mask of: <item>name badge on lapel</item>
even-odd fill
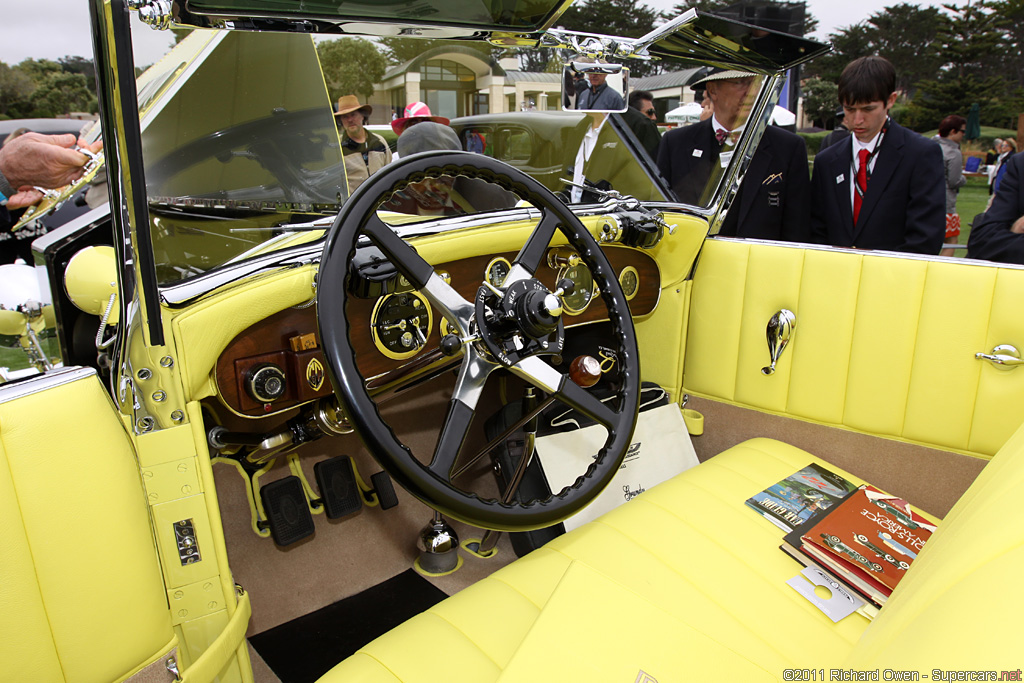
[[[699,149],[694,149],[692,153],[693,158],[694,157],[699,158],[703,156],[703,150]]]

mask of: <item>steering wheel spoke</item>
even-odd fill
[[[414,289],[424,289],[434,273],[433,267],[423,259],[413,247],[404,240],[374,212],[368,216],[363,226],[363,231],[375,245],[385,254],[412,285]]]
[[[453,394],[429,468],[436,475],[447,481],[451,481],[453,468],[466,437],[487,378],[496,367],[493,363],[483,359],[472,344],[465,347],[465,356],[461,365]]]
[[[545,255],[556,232],[563,221],[557,213],[547,208],[543,208],[540,221],[514,260],[507,281],[511,282],[528,277],[533,277],[544,262]],[[520,272],[517,266],[526,272]]]

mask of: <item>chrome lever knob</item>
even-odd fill
[[[997,345],[990,354],[979,352],[975,354],[975,358],[981,360],[986,360],[992,362],[997,369],[1004,370],[1013,370],[1016,366],[1024,364],[1024,360],[1021,359],[1019,351],[1012,345],[1005,344],[1003,345]]]
[[[776,363],[789,342],[795,330],[796,325],[795,314],[787,309],[781,309],[772,316],[768,323],[766,333],[771,363],[760,371],[765,375],[772,375],[775,371]]]

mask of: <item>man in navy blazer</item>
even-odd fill
[[[1024,152],[1010,158],[1006,163],[1006,171],[989,209],[983,214],[976,218],[968,239],[968,257],[1008,263],[1024,264]]]
[[[842,72],[838,84],[838,93],[845,112],[845,122],[852,135],[818,153],[814,160],[812,216],[812,234],[815,242],[837,246],[933,254],[939,254],[945,234],[945,184],[942,152],[938,144],[900,126],[888,118],[888,113],[897,98],[895,71],[890,62],[880,57],[865,57],[852,61]],[[862,192],[856,180],[861,173],[866,188]]]
[[[810,183],[805,142],[797,135],[770,125],[765,131],[735,198],[723,221],[719,234],[733,236],[800,241],[809,241]],[[658,157],[659,170],[681,202],[697,205],[706,204],[731,156],[735,138],[745,122],[748,97],[753,74],[720,70],[713,71],[705,80],[714,109],[714,116],[701,122],[669,131],[663,136]]]

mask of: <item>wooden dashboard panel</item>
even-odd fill
[[[301,309],[288,309],[271,316],[245,330],[232,341],[218,359],[215,378],[222,401],[234,412],[245,416],[256,417],[277,413],[318,397],[330,395],[332,388],[326,377],[326,363],[320,345],[315,305]],[[352,341],[361,373],[367,378],[393,373],[415,362],[439,346],[441,315],[435,310],[425,346],[413,357],[398,360],[387,357],[376,347],[371,328],[371,321],[378,299],[349,297],[348,314],[352,320],[364,320],[365,324],[351,326]],[[637,293],[628,301],[633,318],[649,315],[656,307],[660,291],[660,272],[654,259],[646,252],[628,247],[605,245],[603,249],[617,276],[630,267],[637,273]],[[476,257],[435,265],[436,272],[449,274],[451,284],[461,296],[472,302],[481,284],[488,264],[499,256],[512,261],[517,254],[512,252]],[[271,403],[262,403],[255,400],[246,389],[247,378],[254,367],[273,362],[283,371],[286,379],[283,395]],[[580,315],[563,317],[566,328],[606,319],[606,308],[601,297],[596,297]],[[554,290],[559,271],[544,264],[536,275],[547,288]]]

